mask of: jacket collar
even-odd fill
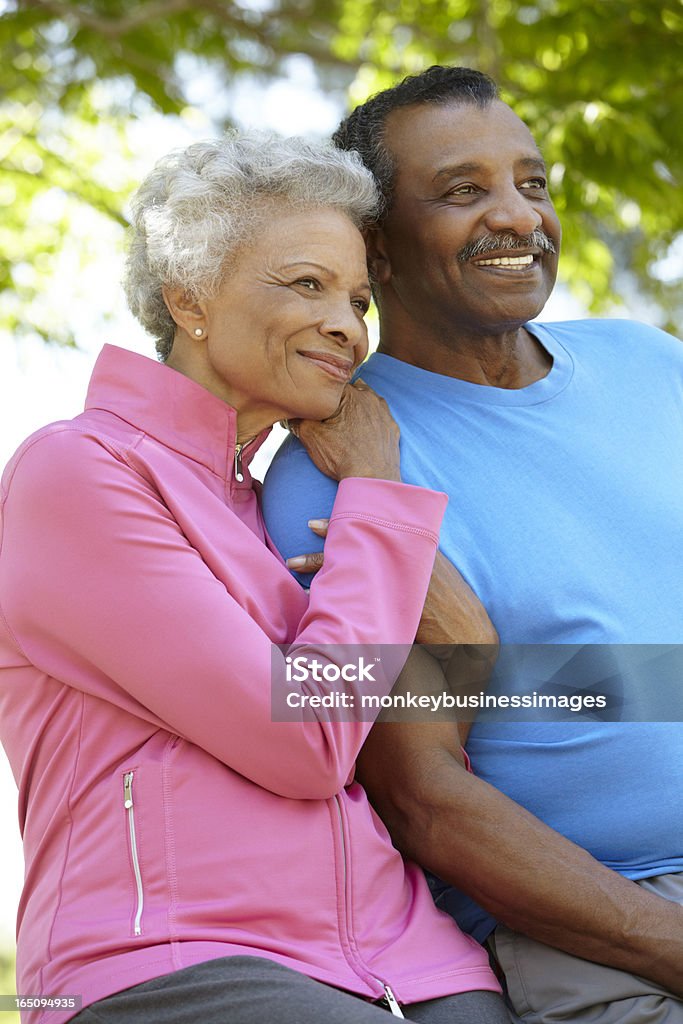
[[[86,410],[97,409],[112,413],[178,453],[204,465],[221,477],[231,478],[234,474],[237,422],[235,409],[186,376],[148,357],[111,345],[105,345],[96,362],[88,389],[85,406]],[[247,465],[270,431],[269,427],[250,443],[243,456],[243,468]]]

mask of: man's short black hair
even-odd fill
[[[333,142],[340,149],[357,151],[375,177],[382,196],[382,214],[386,213],[390,206],[396,171],[395,163],[384,142],[387,117],[395,109],[411,105],[431,103],[465,103],[485,107],[498,97],[497,85],[489,76],[470,68],[435,65],[417,75],[408,76],[396,85],[376,94],[360,105],[341,123],[333,136]]]

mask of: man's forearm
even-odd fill
[[[409,725],[377,725],[360,760],[360,776],[400,851],[467,894],[508,927],[574,955],[643,976],[683,997],[683,907],[659,898],[600,864],[582,849],[559,835],[497,790],[466,772],[450,751],[438,746],[392,756],[391,769],[382,780],[376,767],[383,744],[387,755],[403,745],[396,730],[414,728]],[[394,730],[393,740],[388,732],[383,739],[381,730]]]

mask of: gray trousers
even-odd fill
[[[213,960],[180,970],[115,994],[89,1006],[75,1017],[69,1024],[222,1024],[388,1024],[395,1019],[388,1010],[354,995],[313,980],[298,972],[263,958],[247,956],[237,956]],[[406,1019],[424,1024],[511,1024],[501,996],[489,991],[474,991],[402,1006]]]
[[[587,961],[552,948],[499,925],[489,940],[489,945],[505,977],[512,1021],[528,1024],[555,1024],[573,1022],[577,1024],[683,1024],[683,1002],[658,986],[634,975]],[[641,880],[638,884],[673,902],[683,903],[683,872]]]

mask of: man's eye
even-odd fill
[[[363,298],[358,298],[353,300],[352,301],[352,305],[359,309],[363,316],[368,312],[369,306],[369,301]]]
[[[520,187],[526,189],[546,190],[547,182],[544,177],[535,177],[523,182]]]
[[[309,290],[315,291],[319,289],[319,283],[316,279],[312,278],[299,278],[295,283]]]

